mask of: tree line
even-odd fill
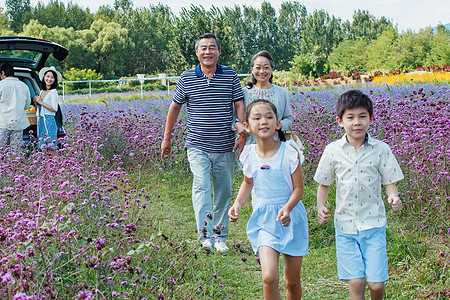
[[[351,21],[343,21],[321,9],[309,13],[301,3],[296,1],[283,2],[278,12],[267,2],[263,2],[259,8],[244,5],[240,6],[205,9],[201,6],[192,5],[188,8],[183,8],[177,17],[167,5],[162,4],[133,8],[132,0],[115,0],[114,5],[101,5],[95,13],[70,2],[66,5],[58,0],[51,0],[47,5],[39,2],[34,6],[30,6],[30,0],[5,0],[5,8],[0,7],[0,25],[1,35],[19,35],[47,39],[68,47],[69,55],[64,62],[50,61],[65,71],[71,68],[94,70],[105,78],[116,78],[122,76],[133,76],[138,73],[152,74],[161,73],[176,74],[197,64],[194,48],[194,41],[201,33],[214,32],[222,41],[221,63],[234,67],[240,73],[248,73],[250,69],[249,63],[251,56],[260,50],[268,50],[273,54],[277,70],[292,70],[306,76],[320,76],[332,70],[343,71],[373,72],[378,70],[413,69],[420,66],[450,64],[450,31],[440,24],[435,33],[431,27],[416,33],[409,31],[400,34],[393,22],[385,17],[377,18],[365,10],[355,10]]]

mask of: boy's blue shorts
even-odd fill
[[[347,280],[361,278],[365,277],[367,282],[384,282],[388,280],[388,263],[386,245],[386,226],[360,231],[356,234],[346,234],[336,230],[336,251],[339,280]]]

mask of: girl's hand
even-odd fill
[[[36,96],[32,98],[35,104],[38,105],[39,105],[40,100],[41,100],[39,96]]]
[[[229,210],[228,215],[230,219],[231,222],[234,222],[238,220],[239,216],[238,216],[240,209],[240,205],[238,205],[235,203]]]
[[[290,225],[291,219],[290,215],[290,211],[284,207],[282,208],[281,208],[278,214],[276,221],[281,221],[282,225],[282,226],[287,227]]]

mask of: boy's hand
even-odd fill
[[[240,210],[240,206],[235,204],[233,204],[233,205],[229,210],[228,215],[230,219],[231,222],[233,222],[237,221],[239,217],[238,215]]]
[[[399,197],[388,197],[388,203],[391,204],[391,205],[394,210],[395,211],[399,211],[401,210],[403,206],[401,201]]]
[[[324,206],[320,207],[318,207],[318,215],[317,217],[320,224],[323,225],[330,219],[330,214],[328,214],[329,212],[328,208]]]

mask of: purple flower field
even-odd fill
[[[136,171],[154,172],[170,169],[184,169],[188,167],[184,148],[186,113],[184,109],[174,129],[171,158],[162,162],[159,158],[166,113],[171,100],[165,96],[149,100],[112,101],[96,105],[67,103],[63,105],[68,138],[63,148],[53,158],[46,152],[30,151],[18,158],[0,153],[0,294],[7,299],[54,299],[65,297],[72,299],[110,299],[116,297],[139,299],[152,294],[152,299],[174,298],[178,286],[194,266],[195,246],[172,240],[158,232],[151,219],[152,200],[147,191],[136,187],[131,175]],[[388,143],[399,161],[406,178],[398,186],[406,208],[402,214],[406,226],[430,234],[440,234],[447,239],[450,234],[450,170],[450,92],[447,86],[380,86],[366,87],[361,90],[369,94],[375,105],[375,120],[370,132],[372,136]],[[292,107],[295,118],[293,128],[305,146],[305,182],[312,188],[314,171],[324,147],[344,134],[336,122],[333,112],[334,102],[347,88],[340,87],[336,89],[292,91]]]

